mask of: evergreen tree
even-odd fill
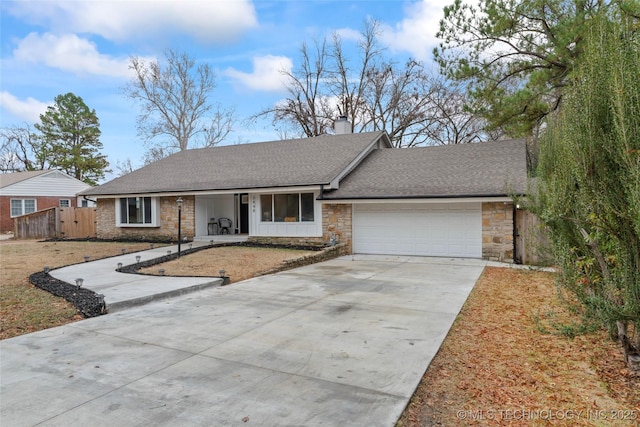
[[[547,115],[559,108],[572,71],[583,59],[585,36],[591,20],[599,14],[640,16],[640,3],[636,0],[481,0],[475,5],[456,0],[452,5],[446,7],[437,36],[443,41],[434,51],[435,58],[446,76],[467,85],[469,95],[468,108],[488,120],[491,129],[502,129],[514,137],[529,136],[543,124]]]
[[[586,32],[583,59],[572,74],[562,109],[552,117],[541,143],[536,210],[549,229],[555,255],[561,270],[561,284],[574,293],[583,305],[587,316],[600,322],[622,343],[628,363],[632,368],[640,369],[640,36],[637,20],[615,14],[603,14],[594,18]]]
[[[101,134],[99,127],[99,121],[95,111],[90,109],[84,102],[82,98],[71,93],[56,96],[53,106],[49,106],[44,114],[40,115],[40,124],[35,124],[35,128],[41,132],[42,141],[47,146],[49,168],[57,168],[74,177],[91,185],[96,185],[100,179],[104,178],[108,165],[106,157],[98,151],[104,147],[99,139]]]

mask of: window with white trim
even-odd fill
[[[59,207],[64,208],[69,208],[71,205],[71,203],[69,199],[60,199],[59,202]]]
[[[157,216],[158,208],[157,198],[151,197],[128,197],[118,199],[117,208],[117,215],[116,217],[118,226],[158,226]]]
[[[36,211],[36,199],[11,199],[10,202],[11,217],[14,217],[31,213]]]
[[[315,217],[315,199],[313,193],[286,193],[284,194],[265,194],[261,195],[261,222],[313,222]]]

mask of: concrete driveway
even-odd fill
[[[0,342],[1,367],[0,426],[150,426],[225,426],[229,425],[284,426],[392,426],[399,417],[483,269],[484,261],[403,257],[351,256],[225,286],[207,289]]]

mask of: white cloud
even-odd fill
[[[50,67],[81,75],[85,74],[102,75],[117,77],[127,77],[131,75],[128,69],[128,58],[122,58],[116,59],[98,52],[96,45],[85,39],[80,38],[74,34],[66,34],[59,36],[48,33],[41,35],[31,32],[27,37],[21,40],[14,52],[14,58],[19,61],[42,63]]]
[[[419,60],[426,60],[430,59],[432,50],[439,42],[435,36],[439,28],[439,23],[443,16],[443,8],[447,5],[451,3],[451,0],[424,0],[410,5],[405,9],[405,19],[393,26],[384,26],[383,40],[393,49],[399,51],[406,51]]]
[[[283,76],[283,72],[291,72],[293,65],[292,61],[289,57],[268,55],[253,58],[253,71],[250,73],[241,72],[232,68],[227,69],[224,74],[239,82],[243,85],[251,89],[263,91],[283,91],[286,78]]]
[[[31,122],[38,122],[41,114],[45,113],[49,104],[41,102],[33,98],[29,97],[25,100],[21,100],[7,91],[2,91],[0,94],[0,107],[19,119]]]
[[[336,34],[343,40],[347,40],[352,41],[359,42],[363,40],[363,37],[361,32],[357,30],[348,28],[343,28],[335,31]]]
[[[10,4],[7,8],[8,12],[31,22],[52,27],[53,32],[97,34],[108,40],[123,41],[149,41],[168,34],[186,33],[203,42],[221,42],[235,39],[245,31],[257,25],[256,11],[250,0],[206,1],[139,0],[89,1],[50,0],[52,1],[23,1]]]

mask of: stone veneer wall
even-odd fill
[[[513,262],[513,211],[514,205],[510,202],[486,202],[482,204],[482,258],[487,260],[506,262]]]
[[[271,274],[282,271],[328,260],[347,254],[347,245],[342,243],[341,243],[334,246],[328,247],[308,255],[292,259],[285,260],[279,265],[269,270],[259,273],[262,275]]]
[[[248,238],[248,242],[264,245],[298,246],[307,246],[318,247],[323,246],[326,244],[321,237],[285,237],[263,236],[251,236]]]
[[[332,236],[335,236],[344,253],[352,253],[352,204],[322,204],[322,237],[273,237],[251,236],[248,240],[253,243],[304,246],[319,246],[329,244]]]
[[[102,239],[163,240],[161,241],[171,240],[176,241],[178,234],[178,210],[175,196],[160,198],[160,227],[116,227],[116,199],[98,199],[96,216],[97,224],[97,238]],[[192,239],[195,234],[195,196],[183,196],[183,203],[181,217],[181,233],[183,238]]]
[[[352,253],[352,204],[322,204],[322,218],[323,238],[325,242],[329,242],[332,236],[336,237],[338,243],[342,243],[346,244],[346,253]]]

